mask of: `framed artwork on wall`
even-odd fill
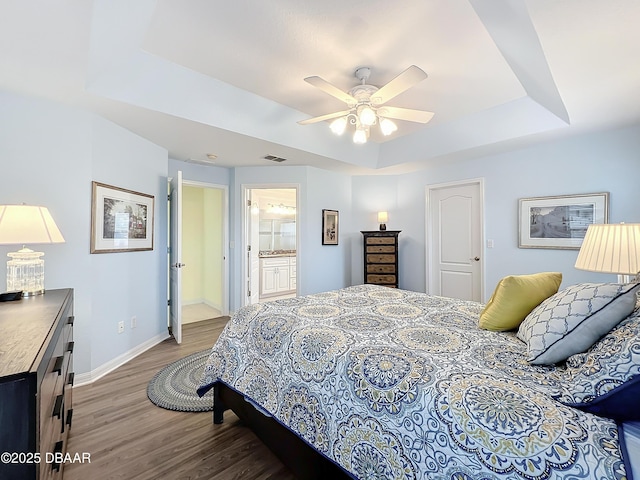
[[[526,198],[519,199],[519,248],[579,249],[585,236],[589,224],[597,224],[608,223],[609,192],[600,193]]]
[[[106,253],[153,250],[154,216],[154,196],[100,183],[93,181],[92,187],[91,236],[90,253]]]
[[[322,245],[338,245],[339,216],[339,212],[335,210],[322,209]]]

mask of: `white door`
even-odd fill
[[[482,301],[482,255],[483,251],[482,228],[482,186],[480,181],[474,181],[470,183],[427,187],[427,269],[428,293],[467,300]]]
[[[169,256],[170,268],[170,289],[169,294],[170,306],[169,310],[170,322],[172,333],[177,343],[180,344],[182,335],[182,321],[181,317],[182,303],[181,295],[182,289],[182,269],[185,265],[182,262],[182,251],[181,247],[182,239],[182,171],[178,171],[176,177],[172,178],[170,184],[170,252]]]
[[[245,196],[245,203],[246,207],[245,218],[245,229],[246,239],[245,244],[246,252],[246,288],[245,305],[251,305],[259,302],[260,277],[259,240],[259,206],[256,201],[252,199],[252,191],[247,188]]]

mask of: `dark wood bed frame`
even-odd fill
[[[224,410],[231,409],[282,462],[300,479],[318,480],[323,479],[351,479],[355,478],[342,468],[312,448],[308,444],[274,419],[259,412],[238,393],[224,384],[216,383],[214,387],[214,401],[213,420],[215,425],[223,423]]]

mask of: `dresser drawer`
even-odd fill
[[[395,245],[375,245],[373,246],[367,246],[366,249],[367,253],[389,253],[393,254],[397,251]]]
[[[380,284],[396,284],[396,275],[386,275],[368,274],[366,280],[367,283]]]
[[[368,245],[395,245],[396,241],[396,238],[390,236],[384,237],[368,236],[365,241],[367,246]]]
[[[395,263],[396,261],[396,256],[391,254],[367,254],[367,263]]]
[[[368,264],[366,267],[366,273],[391,274],[396,274],[396,268],[395,264]]]

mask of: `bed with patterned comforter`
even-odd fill
[[[271,416],[354,477],[362,479],[549,479],[628,479],[616,422],[566,405],[555,399],[567,396],[566,386],[572,374],[567,367],[535,366],[527,362],[525,344],[512,332],[483,331],[477,326],[482,304],[363,284],[334,291],[243,307],[232,317],[213,348],[204,371],[199,393],[204,395],[217,381],[229,386],[266,415]]]

